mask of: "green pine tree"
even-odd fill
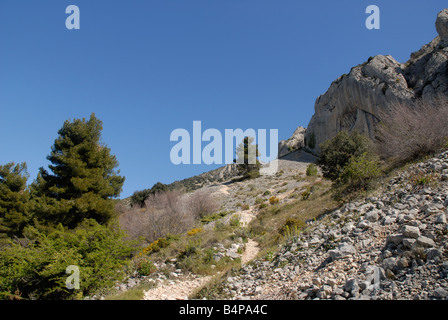
[[[258,148],[258,145],[253,144],[254,138],[252,137],[244,137],[243,141],[238,146],[236,150],[236,157],[238,158],[233,161],[237,164],[239,173],[245,178],[255,178],[260,175],[259,171],[261,166],[258,158],[260,155]]]
[[[38,217],[43,223],[54,225],[61,224],[73,229],[86,219],[93,219],[102,224],[108,223],[114,216],[114,198],[119,197],[125,178],[119,175],[119,171],[114,170],[119,166],[116,157],[110,153],[110,149],[101,142],[102,122],[92,113],[89,120],[83,119],[76,119],[71,122],[67,120],[58,132],[59,136],[55,141],[50,155],[46,158],[52,163],[49,167],[51,173],[43,168],[40,169],[37,179],[33,185],[33,195],[35,199],[35,210]]]
[[[29,192],[26,187],[28,176],[26,163],[17,164],[13,163],[9,163],[5,165],[0,165],[0,239],[4,240],[15,236],[20,237],[24,227],[29,220]]]

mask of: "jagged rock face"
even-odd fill
[[[415,98],[429,99],[439,94],[448,94],[448,47],[445,47],[441,42],[440,37],[436,37],[432,42],[424,46],[418,51],[412,54],[410,59],[407,64],[408,66],[405,70],[405,76],[409,87],[413,89]]]
[[[448,95],[448,49],[442,40],[448,36],[447,27],[448,9],[440,13],[436,23],[439,34],[430,44],[424,46],[418,51],[412,54],[410,60],[404,64],[397,62],[393,57],[380,55],[370,59],[366,62],[353,68],[348,75],[343,75],[333,82],[328,91],[317,99],[315,105],[315,112],[307,128],[306,135],[307,147],[315,152],[319,152],[319,144],[335,136],[339,131],[346,130],[351,131],[356,129],[374,139],[376,125],[387,115],[392,103],[398,101],[406,102],[416,98],[429,99],[439,94]],[[309,145],[309,141],[313,141],[313,145]]]
[[[440,37],[443,42],[448,44],[448,9],[443,9],[438,15],[436,22],[436,29]]]
[[[373,138],[374,128],[378,121],[378,115],[389,105],[388,101],[395,99],[410,99],[413,95],[412,91],[408,89],[402,70],[403,66],[390,56],[377,56],[365,64],[352,68],[350,74],[342,76],[332,83],[328,91],[316,100],[315,112],[308,126],[307,133],[308,142],[314,134],[316,143],[311,148],[318,149],[319,144],[336,135],[339,131],[356,129],[362,132],[367,133]]]

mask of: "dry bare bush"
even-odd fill
[[[208,193],[200,190],[195,192],[190,195],[186,202],[188,209],[193,216],[198,219],[210,215],[214,213],[219,209],[219,205],[215,199]]]
[[[120,227],[125,231],[130,239],[136,239],[143,237],[148,243],[153,241],[168,234],[177,234],[185,232],[194,226],[195,222],[203,213],[207,213],[217,207],[210,195],[199,193],[195,193],[188,197],[177,190],[173,190],[150,195],[145,202],[145,206],[138,208],[134,207],[119,216]]]
[[[431,100],[417,100],[408,103],[398,102],[392,104],[388,112],[381,115],[382,121],[378,127],[377,144],[378,153],[390,162],[397,163],[402,163],[423,157],[434,153],[441,149],[446,143],[448,136],[448,97],[439,97]]]
[[[148,227],[147,231],[147,235],[152,241],[169,233],[176,234],[184,232],[193,226],[195,221],[194,217],[185,205],[185,199],[180,191],[174,190],[161,193],[157,193],[149,196],[145,203],[147,209],[146,222]]]
[[[121,229],[125,231],[127,235],[130,240],[135,240],[141,237],[145,237],[147,226],[143,223],[146,219],[146,214],[143,209],[133,208],[119,215],[119,222]]]

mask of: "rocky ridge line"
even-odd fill
[[[344,74],[334,81],[326,92],[317,98],[314,107],[315,111],[306,129],[299,127],[288,140],[280,142],[279,147],[280,156],[305,146],[313,153],[318,153],[320,144],[332,138],[339,132],[345,130],[349,131],[356,130],[374,139],[376,126],[389,114],[394,102],[410,102],[416,99],[430,100],[436,97],[448,95],[448,9],[444,9],[437,15],[435,27],[438,34],[431,42],[412,54],[407,62],[401,63],[397,61],[390,55],[378,55],[359,65],[352,68],[348,74]]]

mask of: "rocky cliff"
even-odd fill
[[[436,29],[439,35],[428,44],[423,46],[419,51],[412,53],[410,59],[405,63],[398,62],[391,56],[378,55],[370,58],[367,62],[352,68],[349,74],[344,74],[333,82],[326,93],[317,98],[315,105],[315,113],[309,123],[303,140],[299,141],[294,140],[294,146],[282,141],[279,148],[286,152],[285,148],[294,149],[305,144],[311,150],[317,153],[319,144],[335,136],[339,131],[346,130],[351,131],[357,129],[373,138],[376,126],[381,120],[383,113],[386,117],[392,103],[398,100],[404,102],[419,98],[429,99],[438,95],[448,95],[448,8],[438,14],[436,22]]]

